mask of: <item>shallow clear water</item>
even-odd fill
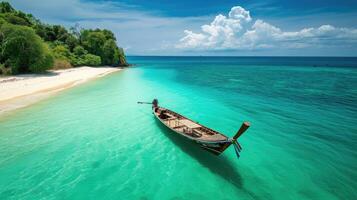
[[[0,118],[0,199],[283,199],[356,199],[357,177],[357,76],[356,59],[318,58],[222,58],[192,57],[129,57],[129,61],[139,65],[63,92],[42,102]],[[148,106],[135,104],[138,100],[150,101],[157,97],[161,105],[175,110],[232,137],[245,119],[253,125],[239,140],[243,148],[240,159],[236,158],[233,148],[228,149],[222,156],[216,157],[185,140],[173,134],[155,120]]]

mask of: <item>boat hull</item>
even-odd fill
[[[233,143],[227,138],[227,140],[215,141],[208,141],[202,140],[195,138],[189,136],[170,127],[162,120],[156,115],[154,110],[153,108],[153,113],[156,119],[160,121],[166,128],[175,133],[189,140],[198,145],[204,149],[216,155],[219,155],[227,148]]]

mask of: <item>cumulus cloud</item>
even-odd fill
[[[201,32],[197,33],[189,30],[184,31],[185,36],[181,38],[176,47],[182,49],[215,50],[253,49],[270,48],[304,48],[314,45],[314,47],[319,46],[345,45],[353,43],[357,45],[357,29],[349,28],[340,28],[329,25],[325,25],[315,28],[306,28],[294,32],[284,31],[277,27],[259,19],[253,21],[250,15],[250,12],[239,6],[236,6],[231,8],[231,9],[227,16],[221,14],[217,15],[213,21],[208,25],[201,26]]]

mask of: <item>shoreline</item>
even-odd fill
[[[47,98],[59,92],[81,84],[122,70],[122,68],[106,67],[92,67],[82,66],[84,67],[79,67],[60,70],[52,70],[45,74],[29,74],[12,76],[0,77],[0,116],[11,112],[12,111],[29,106]]]

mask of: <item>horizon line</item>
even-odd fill
[[[208,55],[125,55],[128,57],[135,57],[133,56],[140,57],[305,57],[324,58],[357,58],[357,56],[309,56],[301,55],[291,56],[287,56],[281,55],[283,56],[271,55],[272,56],[268,55],[256,56],[252,55],[244,56],[223,55],[212,55],[214,56]]]

